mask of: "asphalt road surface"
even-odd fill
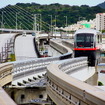
[[[19,36],[16,38],[15,45],[15,50],[16,60],[24,60],[32,58],[37,58],[37,55],[35,51],[34,46],[33,40],[34,36],[30,35],[25,35],[27,36]]]

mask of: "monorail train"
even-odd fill
[[[98,30],[91,29],[85,28],[87,29],[80,29],[75,32],[74,39],[74,57],[87,56],[88,58],[89,66],[94,66],[99,62],[101,55],[102,40],[102,36],[101,32],[97,31]]]

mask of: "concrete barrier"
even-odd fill
[[[47,69],[47,93],[48,95],[55,104],[60,105],[105,105],[105,91],[102,90],[87,84],[72,77],[71,77],[63,72],[62,73],[61,68],[64,67],[60,65],[62,64],[57,64],[58,63],[54,64],[50,64]],[[75,66],[70,67],[73,68],[75,68]]]
[[[0,105],[17,105],[15,103],[10,97],[3,89],[4,88],[1,88],[3,86],[11,82],[12,80],[12,70],[13,66],[12,63],[2,63],[4,64],[0,64],[0,101]]]
[[[12,63],[2,63],[4,64],[0,64],[0,86],[2,86],[6,85],[6,84],[11,82],[12,80],[12,71],[13,67]]]
[[[71,53],[70,52],[72,53],[72,49],[71,51],[70,47],[67,47],[62,44],[62,43],[63,42],[59,43],[54,40],[50,40],[50,46],[52,47],[62,54],[69,53],[67,52]]]

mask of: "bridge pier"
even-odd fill
[[[18,87],[14,88],[10,87],[12,88],[5,88],[6,91],[9,95],[18,105],[26,103],[30,103],[31,100],[39,99],[43,99],[41,100],[45,99],[43,100],[47,99],[46,89],[44,88],[36,88],[38,87],[34,88],[36,87],[30,88],[23,88],[19,87],[18,89]]]

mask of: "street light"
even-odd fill
[[[17,29],[17,15],[20,13],[16,12],[16,31]]]
[[[42,25],[41,20],[42,22],[41,18],[42,20],[41,14],[34,14],[34,19],[33,30],[35,30],[35,33],[38,31],[38,32],[41,31]],[[37,16],[41,16],[39,17],[40,19],[38,23],[37,22]],[[38,29],[39,30],[37,30],[37,29]]]
[[[53,34],[52,25],[52,15],[47,15],[51,17],[51,25],[50,26],[51,34]]]
[[[42,28],[42,24],[41,21],[42,23],[42,18],[41,14],[39,14],[40,16],[40,33]]]
[[[3,20],[4,22],[4,12],[5,12],[7,11],[2,11],[2,18],[1,27],[2,29],[4,25]]]
[[[67,16],[63,16],[66,18],[66,29],[67,27]],[[67,33],[67,28],[66,30],[66,35]]]
[[[36,14],[34,14],[34,20],[33,31],[34,29],[36,34],[37,29],[36,18]]]
[[[42,18],[41,14],[35,14],[39,16],[39,21],[37,25],[38,25],[38,31],[40,31],[41,33],[42,25],[41,21],[42,23]]]
[[[55,14],[55,38],[56,36],[56,25],[57,19],[56,18],[57,16]]]
[[[20,22],[19,28],[22,29],[22,23]]]

